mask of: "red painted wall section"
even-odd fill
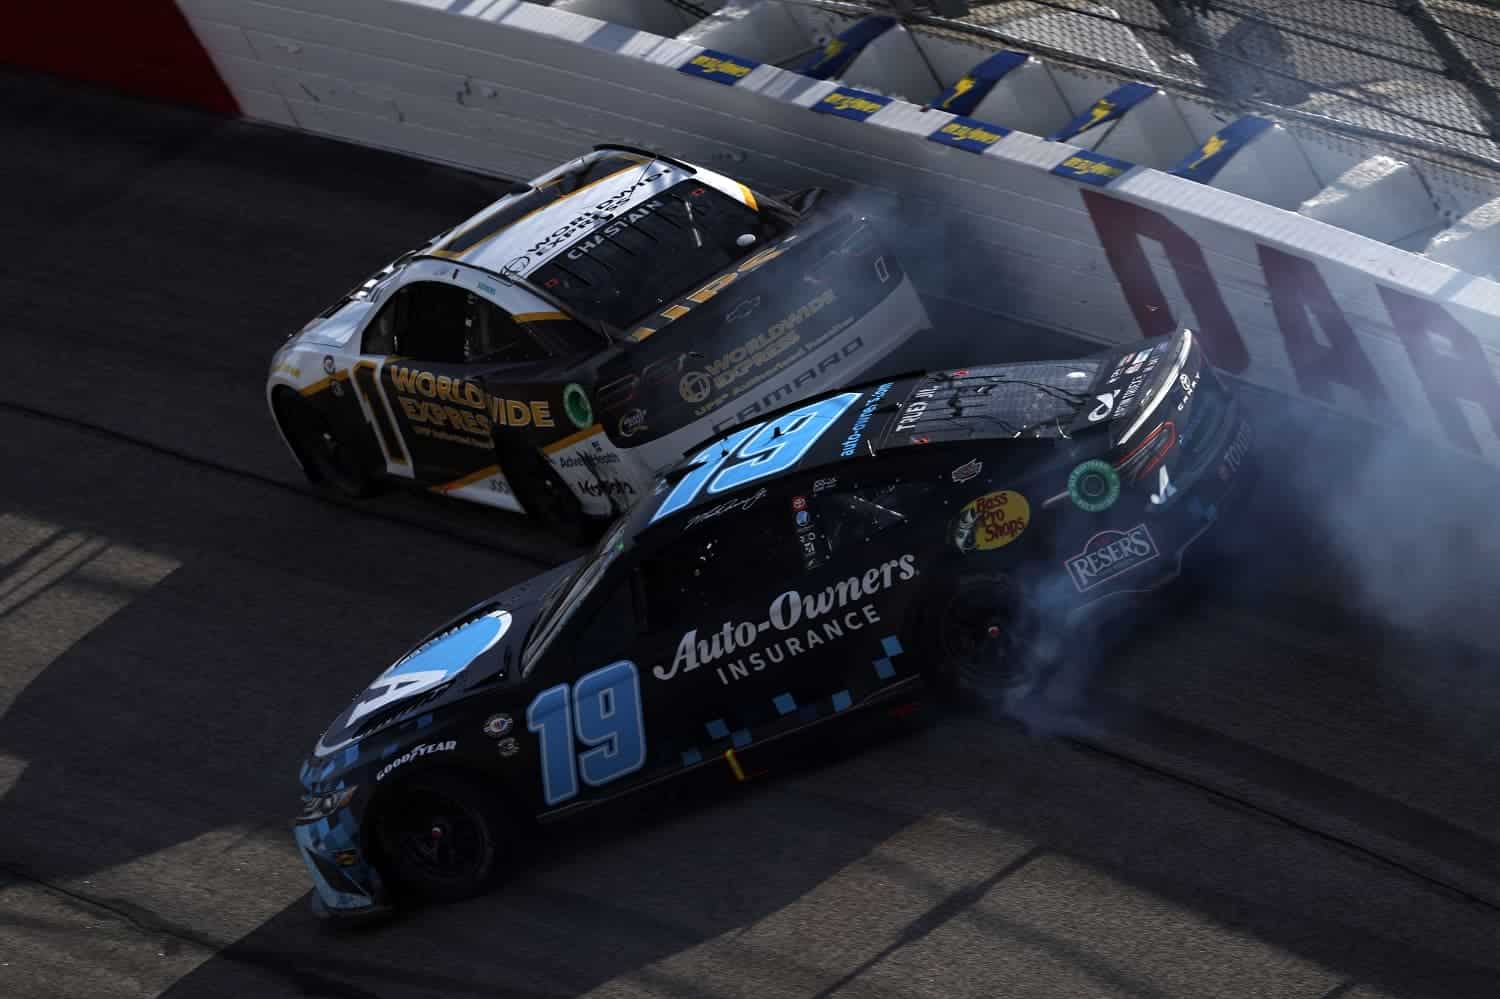
[[[240,112],[236,102],[174,0],[18,0],[6,13],[4,30],[0,30],[0,62],[108,86],[131,94],[236,115]]]

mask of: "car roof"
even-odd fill
[[[498,273],[531,274],[558,253],[609,219],[618,217],[683,180],[692,178],[754,208],[755,196],[742,184],[703,168],[634,150],[603,148],[562,165],[510,193],[436,239],[422,254],[455,260]]]
[[[1096,381],[1105,359],[1119,351],[1073,360],[1026,362],[934,372],[914,372],[852,386],[811,397],[750,422],[695,447],[681,462],[664,472],[652,494],[643,498],[631,513],[633,534],[671,524],[681,527],[706,510],[763,487],[775,488],[789,477],[837,467],[847,459],[907,453],[925,444],[965,443],[1049,439],[1065,435],[1065,425],[1041,427],[1017,440],[1013,425],[996,419],[983,411],[969,408],[956,417],[946,407],[940,417],[929,419],[924,414],[947,395],[970,392],[983,383],[1002,384],[1011,376],[1034,374],[1039,367],[1052,366],[1086,372],[1081,389]],[[658,517],[658,513],[690,471],[699,465],[695,457],[726,445],[748,429],[783,422],[791,415],[845,395],[853,396],[794,463],[761,478],[747,480],[736,487],[712,494],[701,488],[684,504]]]

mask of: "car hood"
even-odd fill
[[[521,648],[550,587],[573,568],[572,563],[556,568],[506,590],[473,607],[433,631],[381,673],[335,718],[313,749],[313,758],[321,760],[407,717],[417,708],[434,708],[461,695],[476,684],[506,670],[518,668]]]

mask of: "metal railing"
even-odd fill
[[[910,30],[978,36],[1029,50],[1047,59],[1129,79],[1140,79],[1227,110],[1265,113],[1282,121],[1384,142],[1405,152],[1495,180],[1500,174],[1500,26],[1500,3],[1466,0],[904,0],[828,3],[823,0],[796,0],[822,6],[901,15]],[[1129,29],[1147,58],[1119,59],[1121,29]]]

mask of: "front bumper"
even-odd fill
[[[312,909],[321,918],[363,918],[386,914],[392,907],[386,888],[378,872],[359,848],[358,825],[346,807],[330,818],[294,826],[294,835],[299,851],[312,879],[314,888]]]

